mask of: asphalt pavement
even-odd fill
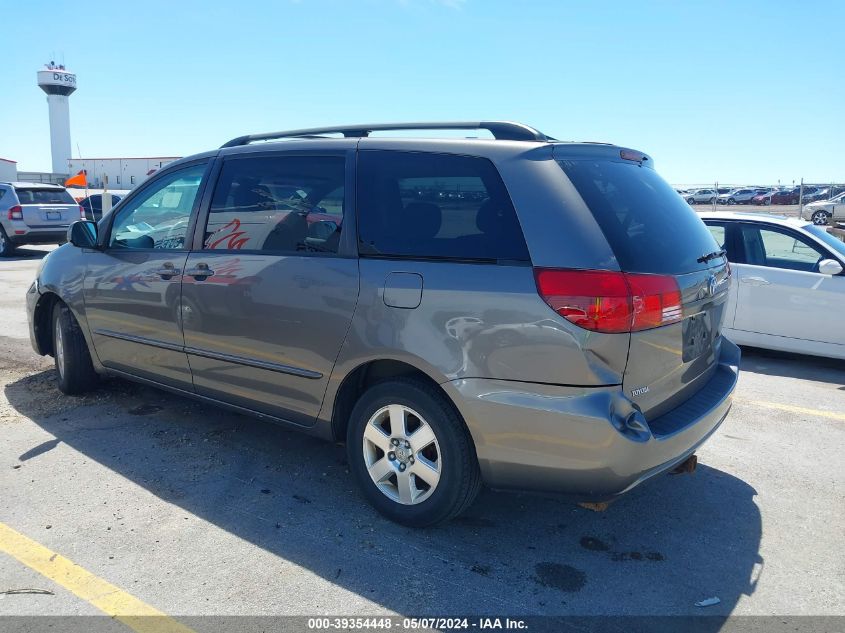
[[[36,356],[29,345],[22,298],[45,250],[29,247],[0,265],[0,500],[0,546],[0,592],[24,588],[50,592],[0,593],[0,614],[96,614],[104,611],[102,594],[120,596],[176,618],[204,615],[340,615],[415,614],[606,615],[693,614],[742,615],[845,615],[845,555],[843,551],[845,460],[845,362],[745,350],[734,407],[718,433],[699,452],[699,469],[692,475],[662,475],[598,513],[559,499],[484,491],[467,514],[440,528],[414,531],[388,522],[372,510],[353,486],[343,448],[256,420],[117,379],[105,380],[98,392],[82,397],[65,397],[56,390],[51,359]],[[80,581],[58,576],[44,560],[51,551],[51,562],[67,560],[94,585],[105,583],[115,591],[80,591]],[[695,607],[695,602],[718,596],[715,606]]]

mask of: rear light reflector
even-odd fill
[[[22,211],[22,207],[19,205],[15,205],[10,207],[8,211],[8,220],[22,220],[23,218]]]
[[[553,310],[574,324],[592,331],[607,333],[622,333],[649,329],[680,321],[683,313],[680,289],[674,276],[625,273],[615,271],[573,270],[534,268],[538,293]]]

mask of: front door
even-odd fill
[[[842,344],[840,321],[845,294],[845,277],[825,275],[818,272],[818,262],[829,257],[820,247],[797,233],[781,227],[765,227],[744,223],[739,226],[740,234],[738,240],[744,252],[743,262],[735,266],[738,295],[733,329],[813,341]]]
[[[308,426],[314,423],[320,408],[329,377],[352,318],[358,295],[358,264],[345,235],[344,209],[348,206],[345,152],[322,155],[287,154],[231,156],[223,163],[206,219],[203,249],[190,253],[186,266],[181,306],[184,339],[197,393]]]
[[[204,162],[160,175],[136,193],[116,214],[103,251],[91,253],[84,283],[84,297],[87,316],[96,354],[105,366],[173,386],[192,390],[192,381],[178,318],[178,308],[183,273],[188,252],[190,220],[198,205],[200,186],[208,163]]]

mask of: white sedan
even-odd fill
[[[734,274],[726,310],[723,333],[736,344],[835,358],[845,359],[845,328],[841,325],[845,310],[845,243],[828,233],[826,228],[796,219],[763,214],[718,212],[699,214],[719,244],[726,251]]]
[[[801,209],[801,217],[812,220],[814,224],[819,225],[827,224],[829,220],[840,221],[845,220],[845,191],[829,200],[821,200],[807,204]]]

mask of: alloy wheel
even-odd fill
[[[818,225],[826,225],[828,221],[827,214],[822,211],[816,211],[812,216],[813,224]]]
[[[423,502],[433,494],[440,480],[442,469],[442,456],[437,439],[432,428],[419,413],[404,405],[392,404],[378,409],[369,419],[364,432],[362,449],[365,465],[372,481],[385,496],[404,505],[415,505]]]

